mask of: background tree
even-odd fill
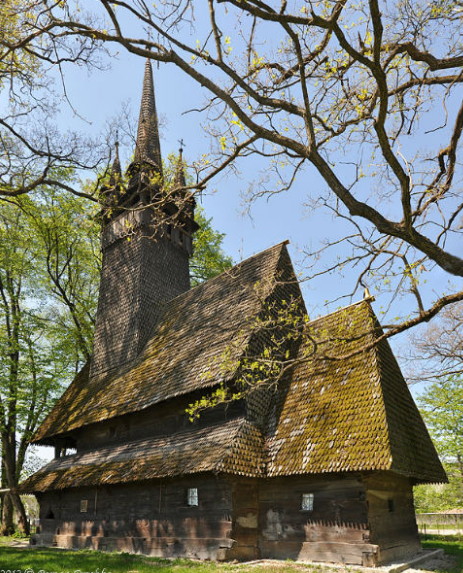
[[[92,169],[99,165],[107,155],[104,143],[95,138],[90,139],[75,132],[59,130],[55,121],[57,113],[64,103],[73,109],[68,98],[64,81],[62,63],[66,62],[92,69],[100,66],[95,42],[87,39],[68,41],[64,38],[55,37],[45,31],[51,27],[50,14],[46,3],[39,0],[4,0],[0,5],[0,91],[2,98],[0,117],[0,196],[13,197],[37,190],[45,190],[51,187],[62,189],[80,196],[92,197],[96,191],[85,192],[71,179],[60,178],[61,169]],[[57,79],[61,84],[61,88],[57,88]]]
[[[419,398],[418,402],[421,407],[421,411],[438,450],[444,460],[456,463],[463,485],[463,385],[460,377],[449,377],[431,385]]]
[[[417,489],[416,495],[418,508],[422,511],[436,511],[461,507],[463,500],[463,385],[460,377],[452,376],[440,380],[430,385],[427,389],[418,399],[420,409],[438,451],[444,463],[449,476],[449,485],[439,487],[439,497],[435,495],[435,487],[421,486]]]
[[[38,26],[51,40],[62,34],[79,41],[83,39],[122,46],[132,53],[176,66],[211,93],[209,102],[201,109],[210,120],[209,129],[216,142],[216,153],[197,169],[199,188],[239,158],[251,156],[264,163],[266,175],[272,169],[275,176],[267,186],[261,186],[257,196],[287,190],[300,175],[307,181],[307,197],[300,198],[334,211],[339,225],[322,252],[307,254],[314,258],[322,254],[331,264],[313,267],[307,277],[351,266],[355,272],[351,295],[363,284],[391,297],[385,308],[401,295],[406,299],[386,328],[388,336],[433,318],[443,307],[463,299],[463,291],[446,279],[463,276],[463,263],[457,246],[461,217],[459,158],[463,111],[457,92],[462,81],[461,8],[459,2],[444,0],[409,2],[327,0],[322,2],[265,2],[253,0],[209,0],[206,9],[188,0],[155,3],[100,0],[100,11],[90,16],[74,11],[70,1],[47,7]],[[311,190],[315,171],[325,184],[325,192]],[[427,277],[439,276],[432,289],[422,288]]]
[[[192,257],[190,261],[190,274],[192,286],[196,286],[201,283],[212,278],[225,271],[233,266],[233,259],[224,253],[222,247],[222,243],[225,235],[215,230],[212,226],[212,219],[206,217],[204,210],[199,204],[195,209],[195,221],[199,224],[200,228],[194,235],[193,244],[194,249]]]
[[[446,379],[450,376],[456,376],[460,378],[463,373],[463,303],[457,303],[444,309],[436,320],[429,324],[423,332],[412,337],[413,347],[411,363],[414,369],[409,372],[409,379],[414,382],[432,381],[436,382],[442,379]]]
[[[89,203],[47,189],[47,193],[30,198],[25,197],[1,206],[0,220],[0,421],[2,476],[2,487],[12,490],[3,497],[2,518],[2,532],[9,534],[14,530],[12,507],[18,515],[20,531],[27,534],[27,521],[20,497],[15,491],[22,474],[29,440],[63,388],[64,384],[90,355],[93,320],[97,297],[98,271],[96,222],[90,216]]]

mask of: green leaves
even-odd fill
[[[190,263],[190,272],[193,287],[229,269],[233,266],[233,262],[232,258],[225,254],[222,248],[222,243],[225,235],[213,229],[212,224],[212,220],[207,218],[202,207],[197,205],[195,211],[195,220],[199,224],[200,228],[195,234],[193,242],[194,250]]]
[[[418,511],[425,512],[433,512],[460,507],[463,502],[463,384],[461,378],[452,376],[430,385],[427,389],[418,399],[420,409],[437,449],[444,463],[449,479],[449,484],[444,486],[422,485],[414,489],[415,501]]]
[[[26,457],[27,442],[51,407],[67,381],[90,355],[94,315],[96,307],[99,269],[98,226],[92,215],[93,203],[47,187],[44,192],[3,203],[0,207],[0,428],[3,432],[3,440],[17,445],[14,474],[18,480]]]
[[[418,402],[421,407],[421,411],[440,454],[447,460],[454,460],[460,457],[463,461],[463,381],[457,377],[450,377],[433,384],[418,398]]]

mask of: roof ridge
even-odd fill
[[[307,326],[313,325],[317,322],[325,319],[336,314],[355,306],[358,306],[364,303],[367,304],[372,313],[373,317],[377,319],[376,315],[374,311],[370,302],[374,298],[373,297],[369,298],[365,298],[345,306],[339,308],[326,314],[322,315],[310,320],[307,324]]]
[[[215,282],[225,275],[230,275],[233,270],[239,267],[249,263],[253,259],[261,256],[279,247],[281,248],[286,245],[291,241],[285,240],[283,241],[256,253],[242,260],[237,263],[232,267],[209,279],[185,292],[178,295],[173,299],[169,303],[182,297],[200,288],[204,287],[209,284]],[[275,262],[278,264],[278,261]]]

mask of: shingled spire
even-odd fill
[[[134,163],[142,164],[147,163],[157,168],[160,174],[162,171],[162,163],[157,114],[155,100],[153,74],[150,60],[146,59],[139,119],[137,137],[135,150]]]
[[[128,185],[123,185],[117,145],[108,188],[101,196],[104,209],[102,236],[103,260],[90,375],[92,379],[117,370],[138,356],[162,316],[167,303],[190,288],[189,261],[192,251],[192,235],[198,227],[194,220],[194,199],[179,190],[185,187],[185,174],[181,157],[176,180],[178,192],[167,188],[162,178],[162,162],[151,65],[148,59],[145,65],[138,131],[134,159],[127,171]]]
[[[174,189],[181,189],[186,186],[186,182],[184,166],[183,153],[183,147],[179,147],[179,155],[176,170],[174,181]]]
[[[122,172],[119,154],[119,143],[117,140],[115,143],[115,155],[111,169],[109,183],[112,187],[120,183],[122,176]]]

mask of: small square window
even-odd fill
[[[314,494],[312,493],[304,493],[302,494],[302,498],[301,509],[304,511],[313,511],[314,498]]]
[[[82,512],[83,513],[88,511],[88,500],[86,499],[82,499],[80,503],[80,512]]]
[[[187,505],[190,506],[197,506],[199,505],[198,500],[198,488],[188,488],[187,491]]]

